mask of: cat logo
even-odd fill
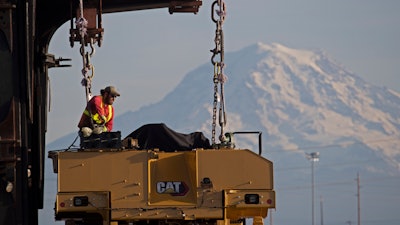
[[[189,189],[187,185],[183,182],[179,181],[167,181],[165,182],[157,182],[157,193],[162,194],[169,194],[173,196],[185,196]]]

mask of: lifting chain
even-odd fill
[[[225,65],[224,62],[224,52],[223,33],[222,26],[224,22],[226,14],[225,5],[224,0],[216,0],[211,7],[211,18],[214,23],[216,23],[216,29],[214,43],[215,41],[215,48],[212,50],[210,50],[213,54],[211,58],[211,62],[214,67],[214,76],[213,74],[214,92],[213,111],[212,120],[212,145],[215,146],[215,140],[217,113],[217,106],[219,101],[219,123],[221,131],[219,138],[220,142],[225,142],[224,134],[224,128],[226,124],[226,118],[224,96],[224,82],[226,81],[226,77],[223,71]],[[219,55],[219,61],[214,59]],[[218,90],[218,83],[220,86],[220,90]]]
[[[91,50],[90,53],[85,51],[85,47],[87,43],[85,39],[88,35],[87,32],[88,22],[84,17],[83,0],[79,0],[80,13],[80,17],[76,19],[76,26],[79,32],[80,37],[81,37],[80,41],[81,45],[80,49],[80,53],[82,57],[82,61],[83,65],[81,72],[82,72],[83,77],[81,81],[81,85],[85,87],[86,101],[89,102],[92,97],[91,87],[92,83],[92,79],[94,76],[94,66],[91,64],[90,59],[91,61],[91,57],[95,52],[94,43],[94,39],[91,37],[89,37],[89,42]],[[89,74],[90,69],[92,71],[90,75]],[[93,125],[93,121],[91,120],[92,125]]]
[[[90,63],[90,59],[91,57],[95,52],[94,43],[93,38],[90,38],[90,46],[91,50],[89,54],[89,52],[85,52],[85,36],[87,36],[87,27],[88,21],[84,18],[83,1],[84,0],[80,0],[80,4],[79,5],[80,9],[80,13],[81,17],[76,20],[76,26],[79,30],[81,41],[80,53],[82,57],[83,67],[81,72],[82,72],[83,77],[81,83],[85,88],[86,98],[87,102],[92,98],[91,87],[91,81],[94,76],[94,66]],[[89,71],[91,71],[91,74],[89,74]]]

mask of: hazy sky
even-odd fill
[[[349,70],[373,84],[390,88],[399,91],[400,37],[400,0],[338,0],[332,1],[310,0],[266,0],[234,1],[226,0],[227,16],[224,24],[225,52],[235,51],[258,42],[269,43],[276,42],[292,48],[309,49],[322,49]],[[174,89],[186,73],[205,63],[210,63],[210,49],[214,48],[215,25],[211,20],[211,1],[204,1],[199,14],[169,14],[167,8],[161,9],[103,15],[104,38],[102,47],[97,47],[91,63],[95,66],[95,76],[93,80],[93,93],[98,94],[100,89],[108,85],[114,85],[121,91],[121,97],[117,98],[115,105],[117,116],[128,110],[137,110],[142,106],[158,102],[169,92]],[[69,42],[69,21],[56,32],[51,42],[49,52],[57,57],[72,58],[71,68],[50,68],[51,101],[48,124],[47,142],[78,130],[76,126],[85,105],[85,89],[80,85],[82,64],[78,43],[71,49]],[[212,82],[212,70],[207,78]]]

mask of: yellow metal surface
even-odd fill
[[[58,179],[58,188],[57,205],[64,201],[64,210],[57,206],[57,212],[67,211],[72,209],[65,207],[66,203],[76,195],[82,195],[94,193],[108,193],[108,212],[112,221],[151,220],[162,220],[167,219],[184,220],[213,219],[225,224],[243,218],[258,216],[265,217],[269,208],[275,208],[275,193],[273,189],[273,163],[248,150],[241,150],[223,149],[221,150],[200,150],[170,153],[164,152],[131,150],[110,152],[94,151],[68,152],[59,152],[53,155],[53,162],[57,163]],[[256,194],[260,200],[255,204],[247,204],[244,199],[245,194]],[[75,207],[73,210],[82,210],[85,208]]]
[[[253,220],[253,225],[264,225],[263,218],[260,216],[256,216],[258,217],[254,217]]]
[[[239,208],[245,207],[247,208],[262,207],[275,208],[275,192],[271,190],[263,190],[251,189],[247,190],[229,190],[225,191],[225,202],[227,207],[232,206]],[[255,194],[259,196],[259,203],[257,204],[246,204],[245,202],[245,198],[246,194]]]
[[[225,211],[226,217],[232,219],[236,220],[240,218],[247,217],[266,217],[268,212],[268,208],[275,208],[275,192],[271,190],[256,190],[229,190],[225,191]],[[259,195],[259,203],[255,204],[246,204],[245,199],[246,194]]]
[[[191,152],[163,153],[158,153],[158,158],[149,161],[149,199],[148,201],[149,205],[160,206],[186,205],[195,206],[197,203],[197,189],[196,164],[195,151]]]
[[[81,211],[92,212],[100,210],[108,210],[109,202],[109,193],[107,192],[78,192],[74,193],[59,193],[57,196],[56,202],[57,202],[56,208],[57,212],[61,212],[66,211],[70,212],[73,211]],[[89,204],[82,206],[75,206],[73,200],[74,202],[74,197],[78,197],[80,196],[84,196],[88,197]]]
[[[123,151],[121,152],[60,152],[58,158],[58,192],[74,192],[97,191],[106,191],[111,192],[111,203],[112,207],[117,208],[142,207],[146,205],[147,199],[147,161],[148,153],[145,151]]]
[[[273,167],[272,162],[248,150],[233,150],[231,149],[227,150],[221,149],[223,150],[204,150],[196,151],[197,154],[198,174],[200,180],[206,177],[210,178],[213,184],[214,190],[233,189],[273,189]]]

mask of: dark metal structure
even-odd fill
[[[79,16],[79,7],[83,2],[85,15],[89,16],[88,36],[100,45],[103,32],[100,16],[104,13],[109,13],[160,8],[167,8],[170,13],[182,12],[197,13],[202,0],[82,0],[0,0],[0,141],[0,224],[15,225],[38,225],[38,209],[43,208],[44,164],[46,123],[47,119],[48,91],[48,68],[60,66],[60,60],[48,53],[50,40],[57,29],[66,21],[71,20],[71,44],[82,39],[74,27],[73,20]],[[85,36],[84,45],[88,42]]]

